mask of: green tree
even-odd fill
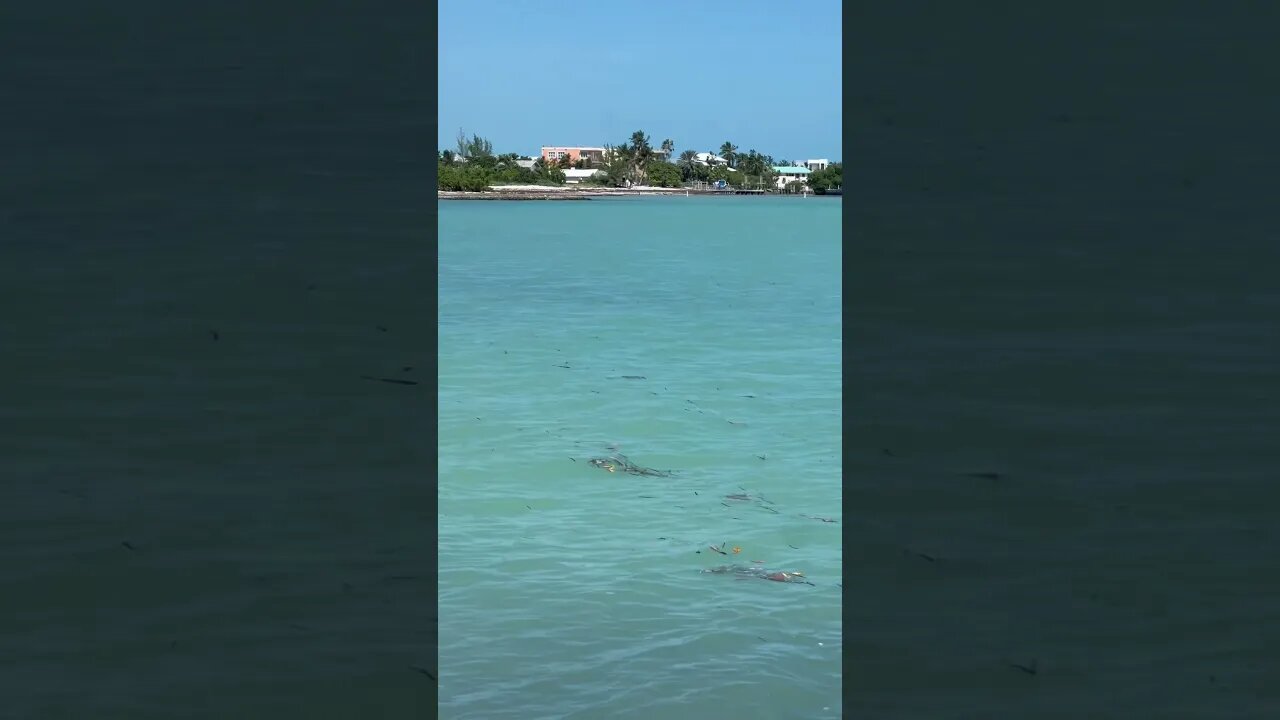
[[[651,153],[651,148],[648,136],[642,130],[638,130],[631,135],[630,144],[633,154],[638,155],[647,155]]]
[[[490,171],[498,169],[498,159],[490,154],[479,154],[470,156],[469,157],[468,165]]]
[[[695,175],[695,169],[698,165],[696,156],[697,152],[693,150],[685,150],[680,154],[677,165],[681,171],[684,179],[687,180],[692,179]]]
[[[609,187],[622,187],[629,175],[631,167],[631,154],[629,145],[621,146],[606,146],[602,165],[599,170],[598,177],[600,184]]]
[[[763,173],[765,166],[764,158],[752,148],[745,156],[738,157],[736,169],[737,169],[750,176],[758,176]]]
[[[674,152],[675,146],[673,141],[668,138],[663,141],[661,145],[661,150],[668,160]]]
[[[630,156],[631,164],[629,179],[636,184],[643,184],[647,182],[647,168],[652,156],[652,149],[648,137],[641,129],[632,134],[630,141]]]
[[[442,190],[479,192],[485,190],[490,184],[489,177],[484,169],[476,166],[468,165],[446,165],[442,163],[438,167],[438,187]]]
[[[680,187],[683,179],[681,172],[675,165],[664,161],[656,161],[649,164],[647,168],[649,183],[656,186],[669,188]]]
[[[842,188],[842,163],[834,163],[825,168],[811,173],[808,180],[808,184],[815,194],[824,194],[829,190],[837,188]]]
[[[457,156],[470,160],[480,157],[491,157],[493,153],[492,142],[474,133],[468,141],[465,131],[460,128],[456,139],[457,149]]]
[[[548,163],[542,157],[534,161],[533,170],[537,182],[544,184],[552,184],[559,185],[564,183],[565,177],[563,171],[559,168],[557,163]]]
[[[571,167],[573,163],[568,153],[566,152],[559,157],[558,166],[562,169],[567,169]]]
[[[736,152],[738,148],[729,141],[725,141],[720,148],[720,156],[723,157],[730,168],[734,167],[736,158]]]

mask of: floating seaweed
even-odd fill
[[[589,465],[611,472],[620,471],[629,474],[641,476],[671,477],[675,474],[671,471],[664,471],[646,467],[633,463],[623,455],[618,452],[606,457],[589,459]]]
[[[728,574],[733,575],[740,579],[759,579],[777,582],[793,583],[813,585],[815,584],[807,580],[802,572],[796,571],[792,572],[771,570],[765,568],[742,565],[725,565],[702,570],[701,573],[722,574]]]
[[[775,514],[780,514],[778,511],[768,506],[774,503],[759,494],[753,494],[740,487],[744,492],[738,493],[734,493],[723,496],[724,500],[736,502],[744,502],[753,504],[759,508]],[[730,507],[729,503],[721,501],[722,506]]]

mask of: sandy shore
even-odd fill
[[[683,190],[653,187],[636,187],[625,189],[573,186],[501,185],[493,186],[484,192],[438,191],[438,199],[491,200],[588,200],[595,197],[607,197],[685,194]]]

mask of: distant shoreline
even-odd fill
[[[438,190],[438,199],[477,200],[587,200],[598,197],[606,197],[683,194],[683,190],[664,188],[648,188],[626,189],[587,187],[545,186],[495,186],[485,191],[477,192]]]
[[[558,201],[583,201],[597,198],[659,196],[710,196],[733,195],[732,191],[688,191],[683,188],[663,188],[651,187],[629,188],[573,187],[565,186],[496,186],[484,191],[453,191],[437,190],[437,198],[443,200],[535,200]],[[764,197],[778,195],[771,193]]]

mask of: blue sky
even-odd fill
[[[441,0],[439,7],[439,149],[453,148],[459,127],[492,140],[495,151],[536,155],[542,145],[615,145],[642,128],[656,147],[665,137],[674,140],[677,150],[713,150],[729,139],[744,152],[752,149],[784,159],[825,158],[842,161],[842,59],[841,6],[837,0],[735,0],[634,1],[624,0]]]

